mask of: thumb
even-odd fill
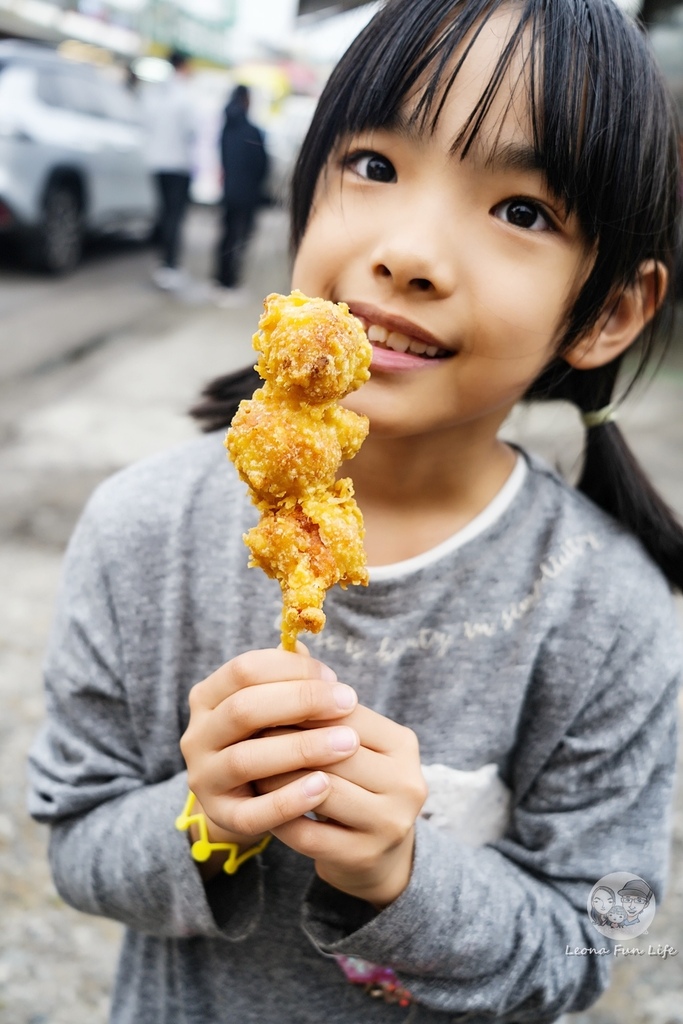
[[[306,646],[301,641],[297,639],[294,653],[306,656],[310,656],[310,652]],[[278,646],[279,651],[285,649],[281,642]]]

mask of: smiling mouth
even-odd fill
[[[392,330],[373,322],[362,316],[357,316],[366,331],[369,340],[373,346],[388,349],[400,353],[410,353],[426,359],[447,359],[455,354],[435,345],[427,344],[401,332]]]

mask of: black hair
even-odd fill
[[[250,103],[250,92],[247,86],[238,83],[233,89],[226,105],[224,113],[226,123],[234,123],[242,120],[246,117]]]
[[[231,104],[238,104],[244,108],[248,105],[250,97],[250,89],[245,85],[240,83],[235,86],[231,94],[229,102]]]
[[[174,49],[168,55],[167,59],[174,69],[177,70],[189,64],[190,60],[189,54],[179,49]]]
[[[511,6],[519,11],[519,20],[483,92],[452,146],[464,156],[486,122],[492,103],[513,60],[522,52],[524,77],[529,87],[532,143],[550,188],[577,217],[590,250],[591,269],[568,315],[555,358],[528,391],[527,400],[567,399],[585,413],[612,403],[622,359],[593,370],[572,369],[562,358],[636,281],[643,261],[656,260],[673,277],[680,217],[678,137],[674,107],[643,31],[610,0],[389,0],[348,49],[326,83],[292,177],[291,246],[295,253],[305,231],[319,180],[334,149],[355,133],[396,125],[409,95],[419,94],[409,116],[422,130],[433,130],[471,44],[492,13]],[[636,534],[672,584],[683,590],[683,529],[641,471],[615,422],[588,429],[584,461],[577,487]],[[253,370],[214,381],[193,413],[210,428],[226,425],[236,405],[234,399],[253,383]],[[638,341],[639,358],[629,389],[666,341],[673,311],[673,295],[657,272],[654,286],[659,310]]]
[[[255,389],[264,383],[252,365],[228,374],[219,376],[207,384],[202,391],[200,400],[190,409],[190,415],[199,422],[204,432],[210,432],[228,427],[241,401],[251,397]]]

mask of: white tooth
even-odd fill
[[[391,332],[386,339],[387,346],[396,351],[401,352],[406,352],[410,346],[411,340],[406,336],[398,332]]]
[[[439,350],[437,346],[427,346],[426,351],[426,355],[430,357],[436,356]]]
[[[387,340],[389,333],[387,329],[381,326],[372,323],[367,330],[367,335],[369,340],[374,342],[385,343]]]
[[[409,350],[414,353],[419,355],[426,354],[427,350],[427,346],[423,343],[416,340],[411,340],[409,347]]]
[[[367,333],[369,322],[367,319],[361,316],[356,316],[356,319],[362,324],[363,330]]]

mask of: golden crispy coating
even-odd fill
[[[232,422],[228,445],[230,454],[244,480],[253,491],[257,501],[276,502],[288,496],[302,498],[313,489],[332,486],[341,462],[355,454],[367,434],[367,422],[348,410],[290,402],[287,398],[277,402],[264,400],[264,389],[259,389],[252,400],[242,402]]]
[[[298,290],[286,297],[273,293],[266,298],[258,332],[254,335],[253,346],[261,354],[255,369],[267,383],[272,394],[279,391],[307,404],[333,402],[352,392],[369,379],[370,345],[360,322],[351,316],[345,303],[335,304],[319,298],[307,298]]]
[[[335,480],[340,463],[357,453],[368,431],[368,419],[338,406],[335,402],[368,380],[372,349],[359,322],[352,316],[344,303],[335,304],[294,291],[290,296],[268,295],[253,343],[260,355],[256,368],[265,382],[250,400],[241,403],[226,437],[227,450],[262,514],[259,524],[244,536],[251,553],[250,563],[279,581],[283,595],[282,645],[292,651],[300,631],[320,632],[326,620],[322,608],[326,591],[333,585],[367,584],[363,523],[349,479]]]

